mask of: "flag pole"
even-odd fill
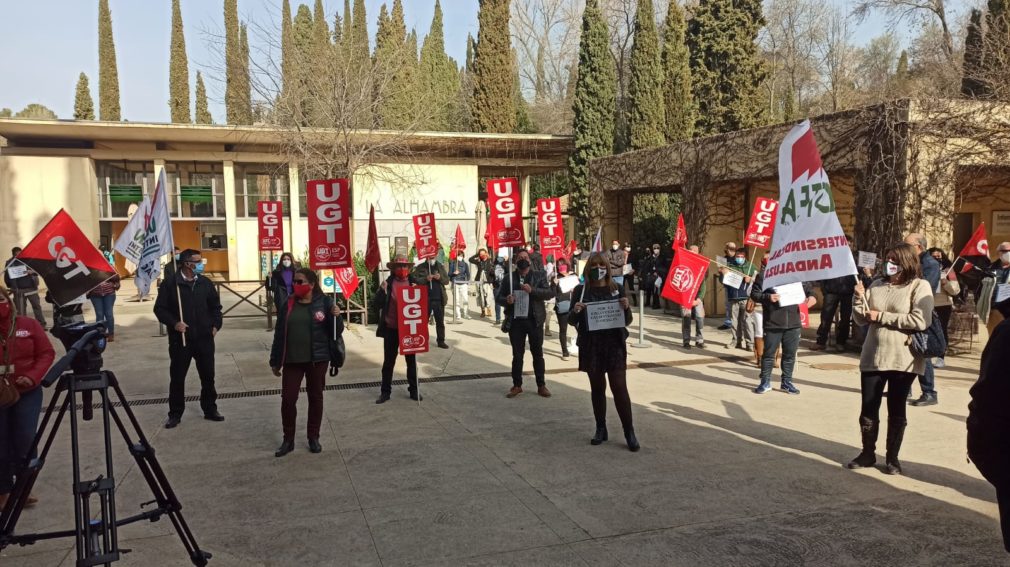
[[[172,253],[170,262],[175,262],[173,270],[173,276],[175,284],[175,292],[177,299],[177,305],[179,313],[179,321],[185,325],[181,297],[181,288],[178,277],[180,268],[173,254]],[[185,331],[181,333],[182,346],[187,346],[186,336]],[[174,239],[174,230],[170,231],[172,248],[173,252],[175,248]],[[172,223],[170,219],[168,223]]]
[[[335,306],[337,305],[337,295],[336,288],[337,284],[336,275],[336,269],[331,270],[331,275],[334,281],[334,288],[333,295],[332,299]],[[336,340],[337,338],[337,330],[336,317],[332,317],[333,321],[333,339]],[[356,272],[355,275],[356,278]]]

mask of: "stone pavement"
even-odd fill
[[[228,319],[218,338],[217,374],[224,424],[201,420],[197,403],[190,403],[180,428],[164,431],[167,353],[147,304],[119,301],[117,341],[107,351],[106,366],[117,373],[184,508],[184,514],[202,547],[214,553],[211,566],[418,565],[742,566],[847,565],[1005,565],[992,489],[965,459],[966,391],[976,378],[978,355],[952,358],[938,374],[939,406],[911,409],[902,458],[906,476],[889,478],[878,470],[848,471],[841,466],[858,453],[859,379],[854,355],[801,352],[795,379],[802,395],[751,394],[758,373],[741,352],[722,348],[729,334],[706,328],[708,349],[681,350],[679,321],[650,312],[645,320],[650,348],[629,350],[629,383],[642,451],[627,451],[612,403],[609,418],[611,441],[595,448],[587,444],[594,428],[587,381],[574,360],[562,363],[556,336],[546,346],[550,400],[529,393],[508,401],[510,351],[505,335],[481,319],[447,327],[450,348],[419,356],[424,403],[407,400],[405,386],[395,386],[392,402],[374,406],[382,348],[372,329],[351,325],[346,333],[348,362],[325,395],[323,454],[311,455],[304,446],[305,402],[301,401],[297,450],[281,460],[272,456],[280,438],[278,383],[265,364],[270,337],[261,320]],[[35,490],[42,502],[23,517],[19,532],[72,527],[68,437],[63,431]],[[122,547],[134,549],[119,565],[189,565],[168,520],[121,528]],[[2,567],[74,565],[73,541],[63,540],[3,551]],[[131,459],[117,442],[118,509],[123,518],[152,498]],[[97,429],[89,423],[83,435],[88,478],[96,476]],[[191,371],[189,394],[199,393],[195,370]]]

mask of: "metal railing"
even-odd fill
[[[252,318],[265,316],[268,330],[272,330],[274,315],[272,293],[262,280],[234,280],[216,281],[212,280],[219,297],[223,297],[225,292],[238,297],[238,301],[222,311],[223,318]],[[229,314],[244,303],[252,306],[258,313],[239,313]],[[265,291],[266,297],[265,306],[249,299],[261,291]],[[237,289],[236,286],[246,286],[254,284],[254,288],[251,292],[245,293]]]

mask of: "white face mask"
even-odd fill
[[[885,263],[885,271],[886,275],[891,276],[898,274],[899,270],[899,266],[896,264],[889,261]]]
[[[286,259],[282,261],[283,266],[286,267],[291,267],[292,263],[290,260]]]
[[[1001,259],[1004,264],[1010,264],[1010,252],[1003,252],[1000,256]]]
[[[620,246],[618,245],[612,245],[612,250],[614,251],[618,251],[620,248]]]

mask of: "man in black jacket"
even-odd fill
[[[514,272],[501,283],[496,295],[506,306],[505,316],[510,322],[509,335],[513,353],[512,366],[513,386],[507,394],[507,398],[513,398],[522,393],[524,355],[528,336],[539,395],[543,397],[552,396],[545,384],[545,362],[543,352],[543,344],[544,340],[543,327],[546,317],[545,301],[553,297],[553,292],[548,283],[545,272],[532,270],[529,254],[524,248],[514,254],[516,268]],[[528,311],[524,314],[516,314],[516,304],[519,294],[528,294]]]
[[[154,309],[155,316],[168,329],[170,368],[169,412],[165,427],[169,429],[178,426],[185,408],[185,381],[191,361],[195,361],[201,384],[200,403],[205,419],[218,422],[224,420],[216,406],[215,371],[215,336],[222,326],[222,309],[218,293],[211,281],[201,275],[203,271],[202,256],[198,250],[188,249],[180,253],[179,264],[175,273],[166,278],[160,286]]]
[[[12,256],[6,263],[4,267],[4,281],[7,287],[13,294],[17,311],[21,316],[27,316],[27,303],[31,304],[34,318],[45,328],[47,324],[41,304],[39,294],[39,277],[37,273],[26,265],[14,259],[23,250],[19,247],[13,247]],[[14,278],[12,274],[19,274]]]
[[[782,349],[781,372],[781,390],[793,395],[801,393],[792,383],[793,372],[801,334],[802,324],[798,305],[779,306],[780,296],[776,288],[764,289],[763,271],[755,279],[750,298],[762,304],[764,339],[764,348],[761,362],[760,385],[752,391],[760,395],[771,390],[770,380],[776,352],[781,344]],[[808,309],[816,303],[811,286],[806,281],[802,285]]]
[[[436,328],[437,346],[443,349],[449,348],[445,341],[445,327],[444,323],[445,309],[448,298],[446,286],[449,282],[449,277],[443,265],[436,260],[430,260],[421,263],[414,268],[411,278],[414,284],[429,287],[429,316],[433,316]]]
[[[825,349],[835,315],[840,307],[840,316],[836,331],[836,343],[835,347],[838,352],[843,352],[849,336],[856,279],[855,274],[821,281],[820,284],[824,301],[821,313],[821,322],[817,332],[816,343],[810,349],[814,351],[820,351]]]

